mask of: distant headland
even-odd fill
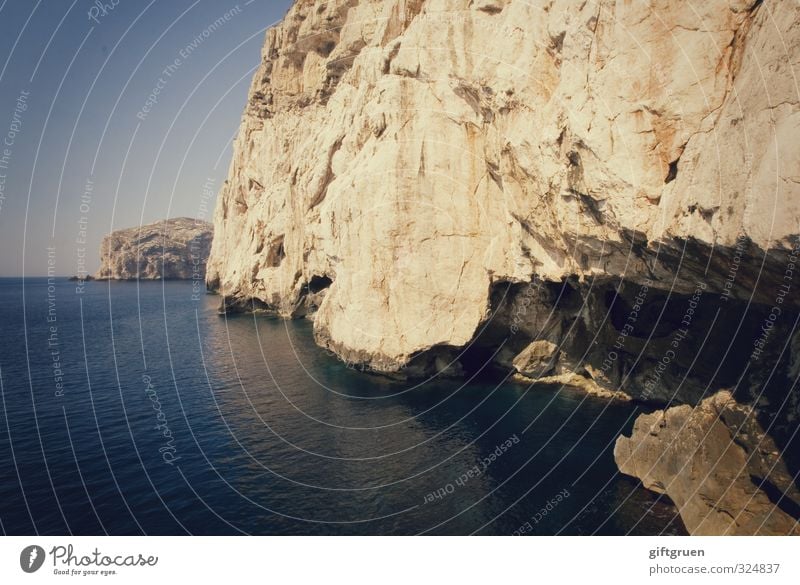
[[[75,276],[70,280],[204,280],[207,260],[209,255],[213,236],[213,225],[207,222],[191,218],[181,217],[114,231],[103,239],[100,252],[101,265],[95,275]]]

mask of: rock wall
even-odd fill
[[[218,199],[207,285],[221,294],[227,311],[259,309],[287,317],[313,317],[316,341],[345,359],[385,373],[457,375],[489,363],[534,380],[576,384],[593,392],[647,402],[696,405],[719,388],[731,388],[737,402],[756,405],[753,415],[776,443],[793,475],[800,469],[800,450],[795,439],[800,403],[794,385],[800,373],[796,266],[800,245],[800,117],[796,74],[800,50],[800,4],[765,0],[716,0],[688,5],[667,0],[545,0],[345,0],[326,2],[298,0],[280,25],[270,30],[250,91],[227,180]]]
[[[99,279],[124,280],[139,279],[145,280],[158,279],[204,279],[213,235],[213,224],[189,218],[176,218],[150,224],[115,231],[104,238],[100,251],[101,265],[94,278]]]
[[[322,3],[298,0],[279,27],[270,29],[242,122],[229,175],[218,202],[208,282],[235,309],[251,302],[289,317],[316,309],[317,341],[347,358],[390,372],[437,346],[465,347],[490,315],[492,287],[500,283],[528,283],[535,275],[552,283],[571,278],[600,282],[653,280],[655,287],[689,294],[700,276],[711,290],[722,290],[740,236],[751,250],[731,295],[748,300],[753,292],[747,281],[766,258],[762,281],[778,282],[797,233],[800,203],[797,94],[792,70],[798,55],[797,3],[719,0],[686,7],[672,2],[461,0],[349,0]],[[308,303],[309,284],[330,281],[323,301]],[[757,301],[769,302],[768,286],[755,291]]]
[[[668,495],[677,506],[688,531],[694,535],[800,535],[800,495],[793,478],[781,460],[779,449],[756,421],[752,409],[737,404],[729,392],[721,391],[693,408],[684,404],[637,418],[631,438],[618,437],[613,453],[621,471],[640,478],[647,488]]]

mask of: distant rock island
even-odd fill
[[[94,277],[99,280],[127,280],[194,279],[203,280],[213,237],[213,226],[209,222],[183,217],[160,221],[146,225],[117,230],[105,237],[101,246],[101,265]]]

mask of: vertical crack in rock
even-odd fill
[[[677,178],[678,171],[678,167],[679,159],[676,159],[669,164],[668,172],[664,180],[665,184],[667,184],[673,181]]]
[[[272,240],[269,245],[267,250],[265,264],[269,267],[279,267],[281,263],[286,256],[284,245],[285,235],[280,235]]]
[[[331,182],[336,178],[333,172],[333,160],[336,154],[341,149],[343,138],[337,138],[329,148],[327,156],[327,162],[324,174],[321,179],[318,186],[309,203],[308,209],[310,210],[317,206],[324,200]]]

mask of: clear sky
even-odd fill
[[[77,273],[81,247],[86,249],[88,269],[93,272],[99,265],[99,246],[103,236],[113,229],[174,217],[202,215],[203,191],[216,193],[225,180],[231,155],[231,142],[239,124],[252,74],[259,62],[266,29],[282,19],[291,0],[75,0],[0,0],[0,276],[45,275],[51,258],[58,276]],[[156,102],[148,99],[157,91]],[[213,211],[214,199],[206,204]]]

